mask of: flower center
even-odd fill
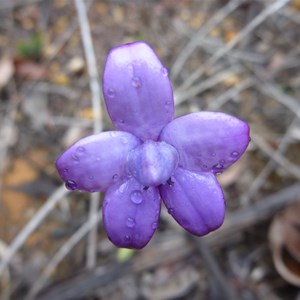
[[[132,176],[144,186],[155,186],[166,183],[173,173],[176,168],[178,164],[179,157],[176,149],[172,146],[164,142],[147,141],[136,148],[129,153],[128,158],[128,169]]]

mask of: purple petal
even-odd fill
[[[129,43],[112,49],[108,56],[105,67],[103,81],[103,92],[108,112],[113,122],[117,129],[127,131],[132,133],[143,140],[150,139],[156,140],[163,127],[173,119],[174,110],[173,93],[167,70],[163,66],[153,50],[146,44],[142,42]]]
[[[175,148],[168,144],[164,142],[156,142],[149,140],[144,143],[133,150],[128,156],[128,168],[130,172],[139,182],[145,186],[155,186],[168,182],[166,181],[170,178],[178,163],[178,154]]]
[[[157,187],[151,187],[145,190],[142,185],[138,183],[135,179],[132,178],[120,185],[113,186],[107,190],[103,206],[103,220],[105,229],[110,240],[118,247],[131,248],[139,249],[144,247],[149,241],[157,228],[159,219],[161,204],[160,196]]]
[[[200,236],[204,235],[216,229],[221,226],[224,220],[225,212],[225,205],[223,193],[221,188],[213,174],[207,172],[201,173],[195,173],[179,168],[178,168],[175,174],[172,178],[173,183],[164,185],[159,187],[161,196],[169,212],[182,227],[193,234]]]
[[[129,133],[125,132],[116,132],[105,132],[87,137],[80,140],[63,153],[57,160],[56,165],[61,178],[66,182],[66,187],[73,190],[78,189],[78,190],[91,192],[98,191],[105,191],[107,188],[126,177],[126,158],[129,151],[133,149],[141,143],[141,141]]]
[[[177,150],[180,157],[179,164],[186,169],[197,171],[212,171],[215,173],[220,173],[239,159],[246,149],[250,140],[249,135],[249,128],[248,124],[241,120],[229,115],[223,113],[207,112],[194,113],[175,119],[164,128],[160,136],[160,139],[174,146]]]

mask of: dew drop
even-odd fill
[[[77,189],[77,185],[75,181],[71,180],[68,180],[65,184],[66,188],[69,190],[75,190]]]
[[[214,168],[217,169],[222,169],[225,167],[221,164],[219,163],[215,165]]]
[[[99,156],[97,156],[96,159],[96,161],[101,161],[101,157]]]
[[[216,153],[214,152],[211,154],[214,158],[216,155]]]
[[[116,137],[117,135],[117,133],[113,131],[111,132],[110,133],[111,138],[112,137]]]
[[[85,151],[85,148],[81,146],[79,146],[76,150],[77,152],[82,153]]]
[[[168,102],[165,102],[165,107],[168,112],[170,107],[171,102],[170,101],[166,101]]]
[[[174,209],[173,208],[169,208],[168,211],[169,214],[173,214],[174,213]]]
[[[225,160],[223,159],[219,161],[221,162],[219,163],[224,164],[225,162]]]
[[[133,218],[129,217],[128,216],[126,223],[127,227],[132,228],[135,226],[135,220]]]
[[[141,80],[137,77],[133,77],[131,83],[134,88],[140,88],[141,86]]]
[[[125,241],[129,242],[131,239],[129,235],[125,235],[124,238]]]
[[[119,176],[118,174],[114,174],[112,178],[114,181],[118,180]]]
[[[128,70],[129,72],[131,76],[133,72],[133,66],[134,65],[130,64],[126,67],[128,67]]]
[[[143,199],[143,196],[141,192],[137,190],[135,191],[133,191],[130,196],[131,201],[135,204],[139,204],[142,203]]]
[[[162,66],[161,71],[162,75],[165,77],[169,76],[168,75],[168,71],[167,68],[163,67]]]
[[[231,154],[232,157],[237,157],[239,154],[239,152],[235,151],[234,150]]]
[[[127,144],[128,143],[128,139],[126,137],[122,137],[121,140],[121,141],[123,144]]]
[[[112,88],[108,88],[107,93],[110,98],[114,98],[115,96],[115,90]]]
[[[154,230],[158,227],[158,223],[157,222],[153,222],[151,228],[152,226],[153,231]]]
[[[88,178],[89,180],[93,180],[95,178],[93,177],[95,176],[92,175],[88,176]]]
[[[75,163],[79,163],[80,159],[79,158],[76,154],[74,154],[72,155],[72,159],[73,159]]]

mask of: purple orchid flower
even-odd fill
[[[249,126],[244,122],[232,116],[217,112],[196,112],[173,120],[174,110],[173,93],[167,70],[162,64],[152,49],[145,42],[137,42],[113,48],[109,53],[104,70],[103,91],[108,112],[114,124],[119,131],[104,132],[84,138],[73,145],[58,158],[56,165],[61,178],[65,181],[67,189],[91,192],[101,191],[106,193],[103,205],[103,219],[105,229],[110,240],[118,247],[141,249],[148,243],[158,226],[162,199],[169,212],[183,228],[195,235],[202,236],[220,227],[223,222],[225,213],[225,205],[223,192],[215,176],[238,160],[246,149],[249,142]]]

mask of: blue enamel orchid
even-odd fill
[[[110,240],[118,247],[141,249],[149,242],[158,225],[162,200],[170,213],[181,226],[193,234],[202,236],[218,228],[223,223],[225,212],[225,204],[222,190],[216,179],[215,174],[219,173],[237,161],[247,148],[249,141],[249,128],[246,123],[232,116],[215,112],[203,112],[193,113],[173,120],[174,110],[173,93],[167,70],[162,64],[152,49],[144,41],[118,46],[110,51],[105,67],[103,81],[103,92],[108,112],[118,131],[105,132],[87,137],[77,142],[59,157],[56,164],[59,173],[69,189],[91,192],[99,191],[106,192],[103,207],[103,216],[104,226]]]

